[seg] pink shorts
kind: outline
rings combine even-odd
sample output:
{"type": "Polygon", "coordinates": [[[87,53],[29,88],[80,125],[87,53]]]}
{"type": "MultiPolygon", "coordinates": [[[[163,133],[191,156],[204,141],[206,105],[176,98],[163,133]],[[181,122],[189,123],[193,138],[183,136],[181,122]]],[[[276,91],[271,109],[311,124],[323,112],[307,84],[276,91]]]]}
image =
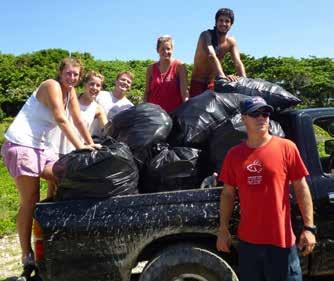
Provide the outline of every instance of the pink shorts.
{"type": "Polygon", "coordinates": [[[1,154],[3,158],[5,164],[10,174],[13,178],[24,175],[34,177],[39,177],[46,165],[53,164],[58,158],[55,153],[47,149],[43,149],[33,148],[12,143],[8,141],[5,141],[1,148],[1,154]]]}

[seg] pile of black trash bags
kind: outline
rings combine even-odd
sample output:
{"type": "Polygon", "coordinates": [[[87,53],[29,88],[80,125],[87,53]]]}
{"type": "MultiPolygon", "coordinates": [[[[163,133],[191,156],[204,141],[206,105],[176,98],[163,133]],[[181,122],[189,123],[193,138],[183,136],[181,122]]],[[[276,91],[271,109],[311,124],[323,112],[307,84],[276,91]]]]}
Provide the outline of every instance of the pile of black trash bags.
{"type": "MultiPolygon", "coordinates": [[[[246,137],[246,131],[241,119],[239,103],[250,96],[262,96],[274,109],[276,114],[299,103],[299,99],[279,86],[264,80],[247,78],[242,78],[235,82],[228,82],[224,80],[215,80],[215,91],[204,91],[201,95],[190,99],[169,115],[159,106],[151,103],[143,103],[118,113],[106,126],[104,130],[104,136],[101,140],[102,150],[80,150],[74,151],[60,158],[55,164],[53,170],[57,178],[57,187],[56,200],[62,200],[92,198],[103,198],[113,196],[141,193],[148,193],[199,188],[203,179],[215,172],[219,173],[221,165],[228,150],[233,146],[243,141],[246,137]]],[[[284,132],[278,122],[270,120],[270,133],[284,138],[284,132]]]]}

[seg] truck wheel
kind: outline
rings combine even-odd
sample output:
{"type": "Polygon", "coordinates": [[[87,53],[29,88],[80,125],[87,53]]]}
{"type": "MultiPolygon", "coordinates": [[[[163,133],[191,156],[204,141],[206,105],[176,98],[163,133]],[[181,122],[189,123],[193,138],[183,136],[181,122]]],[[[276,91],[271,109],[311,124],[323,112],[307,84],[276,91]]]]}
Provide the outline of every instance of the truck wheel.
{"type": "Polygon", "coordinates": [[[149,263],[141,274],[139,281],[238,281],[238,278],[232,268],[219,256],[205,249],[191,245],[177,245],[169,248],[162,252],[149,263]]]}

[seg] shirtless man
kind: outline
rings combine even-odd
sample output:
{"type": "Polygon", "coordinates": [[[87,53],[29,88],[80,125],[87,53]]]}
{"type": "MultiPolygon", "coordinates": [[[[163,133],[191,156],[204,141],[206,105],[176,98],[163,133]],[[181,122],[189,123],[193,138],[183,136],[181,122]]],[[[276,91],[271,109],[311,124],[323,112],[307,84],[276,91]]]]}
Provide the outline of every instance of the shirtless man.
{"type": "Polygon", "coordinates": [[[213,89],[214,85],[214,79],[217,77],[226,79],[230,81],[236,81],[239,76],[246,77],[246,74],[244,66],[240,58],[240,55],[235,38],[227,35],[234,21],[234,14],[232,10],[225,8],[218,10],[215,16],[215,26],[213,30],[202,31],[198,41],[197,48],[195,53],[193,69],[190,88],[190,96],[192,97],[200,94],[207,89],[213,89]],[[238,76],[225,74],[222,68],[221,61],[223,60],[226,53],[230,53],[238,76]]]}

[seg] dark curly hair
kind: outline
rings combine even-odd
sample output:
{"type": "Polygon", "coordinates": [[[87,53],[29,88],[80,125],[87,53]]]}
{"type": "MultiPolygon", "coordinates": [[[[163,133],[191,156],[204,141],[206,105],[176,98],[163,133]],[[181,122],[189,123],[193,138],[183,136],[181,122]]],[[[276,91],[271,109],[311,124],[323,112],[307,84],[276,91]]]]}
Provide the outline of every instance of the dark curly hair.
{"type": "Polygon", "coordinates": [[[234,22],[234,12],[230,9],[226,8],[222,8],[220,9],[216,12],[215,18],[215,22],[217,22],[217,19],[222,15],[224,15],[230,18],[231,22],[232,25],[234,22]]]}

